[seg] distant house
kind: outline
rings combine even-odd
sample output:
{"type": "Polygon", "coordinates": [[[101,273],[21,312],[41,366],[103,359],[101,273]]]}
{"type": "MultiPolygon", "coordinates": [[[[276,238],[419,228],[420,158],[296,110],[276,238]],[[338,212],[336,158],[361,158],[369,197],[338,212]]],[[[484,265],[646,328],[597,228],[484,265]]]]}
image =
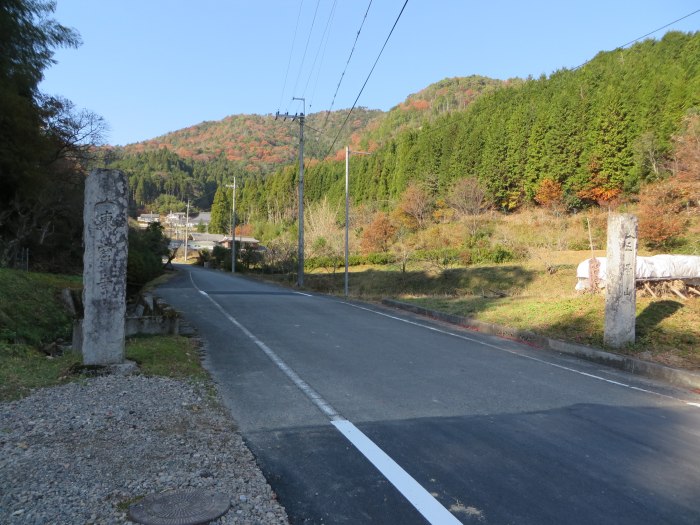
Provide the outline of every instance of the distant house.
{"type": "Polygon", "coordinates": [[[152,223],[160,223],[160,214],[142,214],[137,217],[137,221],[140,227],[145,228],[152,223]]]}
{"type": "MultiPolygon", "coordinates": [[[[249,248],[256,249],[260,248],[260,241],[252,237],[249,237],[236,235],[235,240],[236,244],[243,248],[249,248]]],[[[226,235],[220,243],[224,246],[229,249],[231,248],[231,238],[226,235]]]]}
{"type": "MultiPolygon", "coordinates": [[[[188,233],[188,248],[195,250],[207,250],[211,251],[216,246],[222,246],[230,250],[231,246],[230,237],[220,234],[198,233],[193,231],[188,233]]],[[[236,243],[239,248],[257,249],[261,249],[260,241],[252,237],[240,236],[235,236],[236,243]]]]}
{"type": "Polygon", "coordinates": [[[171,212],[166,216],[165,221],[168,225],[175,226],[185,226],[186,220],[186,214],[183,212],[171,212]]]}
{"type": "Polygon", "coordinates": [[[211,251],[216,245],[220,245],[225,236],[221,234],[213,234],[190,232],[188,236],[188,246],[193,249],[198,250],[203,249],[211,251]]]}

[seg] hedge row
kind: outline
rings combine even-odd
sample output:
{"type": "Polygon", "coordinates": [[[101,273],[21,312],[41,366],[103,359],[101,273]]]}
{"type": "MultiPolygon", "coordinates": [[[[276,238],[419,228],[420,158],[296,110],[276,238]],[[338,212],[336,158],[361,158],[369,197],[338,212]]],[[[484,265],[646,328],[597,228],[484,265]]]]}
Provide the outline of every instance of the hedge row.
{"type": "MultiPolygon", "coordinates": [[[[476,246],[471,248],[450,248],[426,250],[417,250],[408,256],[407,261],[414,262],[428,262],[443,266],[498,263],[502,263],[522,259],[521,255],[501,246],[491,247],[476,246]]],[[[385,252],[362,255],[351,255],[348,260],[349,266],[370,265],[385,265],[397,263],[399,259],[397,255],[385,252]]],[[[305,259],[304,269],[308,271],[319,269],[340,268],[344,266],[344,260],[343,256],[333,257],[323,256],[325,257],[312,257],[305,259]]]]}

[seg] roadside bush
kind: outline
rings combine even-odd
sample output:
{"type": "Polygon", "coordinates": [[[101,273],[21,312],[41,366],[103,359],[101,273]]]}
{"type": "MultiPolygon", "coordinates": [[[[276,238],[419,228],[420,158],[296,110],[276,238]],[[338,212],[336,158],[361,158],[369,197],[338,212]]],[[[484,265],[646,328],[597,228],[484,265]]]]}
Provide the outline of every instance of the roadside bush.
{"type": "Polygon", "coordinates": [[[381,265],[392,264],[396,261],[396,257],[393,253],[378,252],[368,254],[365,258],[367,263],[381,265]]]}
{"type": "Polygon", "coordinates": [[[334,271],[344,265],[344,257],[329,255],[331,256],[322,256],[306,258],[304,262],[304,266],[305,270],[311,271],[319,269],[325,269],[334,271]]]}
{"type": "Polygon", "coordinates": [[[198,257],[197,264],[200,266],[206,266],[210,267],[211,257],[211,251],[207,249],[202,249],[198,251],[198,257]]]}
{"type": "Polygon", "coordinates": [[[218,268],[222,269],[226,271],[231,271],[232,267],[231,262],[231,250],[219,245],[213,247],[210,258],[210,268],[218,268]]]}
{"type": "Polygon", "coordinates": [[[349,267],[350,266],[357,266],[367,264],[367,262],[366,257],[361,255],[355,254],[351,255],[349,255],[348,260],[349,267]]]}
{"type": "Polygon", "coordinates": [[[128,238],[127,285],[129,293],[137,291],[148,282],[163,273],[163,265],[162,258],[168,255],[168,239],[164,236],[162,226],[157,223],[151,223],[146,229],[142,230],[135,228],[130,228],[128,238]]]}
{"type": "Polygon", "coordinates": [[[296,244],[289,240],[281,239],[277,239],[270,242],[266,245],[266,250],[263,255],[261,266],[264,273],[280,273],[285,274],[293,272],[296,268],[297,264],[297,249],[296,244]]]}

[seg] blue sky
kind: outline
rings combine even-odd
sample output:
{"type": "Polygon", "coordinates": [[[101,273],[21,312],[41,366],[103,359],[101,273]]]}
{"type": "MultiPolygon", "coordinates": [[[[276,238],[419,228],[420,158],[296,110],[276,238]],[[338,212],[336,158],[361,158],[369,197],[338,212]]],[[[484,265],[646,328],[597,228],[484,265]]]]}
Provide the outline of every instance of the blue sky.
{"type": "MultiPolygon", "coordinates": [[[[104,117],[110,127],[106,142],[122,145],[148,139],[207,120],[218,120],[235,113],[301,112],[300,102],[292,102],[292,97],[305,97],[307,113],[328,110],[370,0],[86,0],[57,0],[56,20],[79,31],[84,43],[79,49],[59,49],[55,56],[58,63],[46,71],[42,92],[63,96],[104,117]]],[[[681,0],[491,1],[445,0],[409,0],[392,36],[357,104],[386,111],[410,95],[443,78],[477,74],[501,79],[545,75],[564,67],[573,69],[599,52],[617,47],[700,8],[700,2],[681,0]]],[[[351,107],[406,0],[373,0],[333,107],[339,109],[351,107]]],[[[659,38],[668,30],[700,31],[700,12],[672,26],[652,36],[659,38]]]]}

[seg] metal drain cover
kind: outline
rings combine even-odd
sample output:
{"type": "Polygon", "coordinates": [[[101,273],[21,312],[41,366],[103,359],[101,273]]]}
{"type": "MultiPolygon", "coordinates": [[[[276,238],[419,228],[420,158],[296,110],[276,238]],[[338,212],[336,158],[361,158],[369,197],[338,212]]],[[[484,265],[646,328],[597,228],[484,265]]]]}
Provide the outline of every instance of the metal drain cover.
{"type": "Polygon", "coordinates": [[[227,512],[230,506],[230,498],[224,494],[198,489],[189,489],[148,496],[140,501],[131,505],[128,514],[130,520],[146,525],[192,525],[205,524],[218,518],[227,512]]]}

